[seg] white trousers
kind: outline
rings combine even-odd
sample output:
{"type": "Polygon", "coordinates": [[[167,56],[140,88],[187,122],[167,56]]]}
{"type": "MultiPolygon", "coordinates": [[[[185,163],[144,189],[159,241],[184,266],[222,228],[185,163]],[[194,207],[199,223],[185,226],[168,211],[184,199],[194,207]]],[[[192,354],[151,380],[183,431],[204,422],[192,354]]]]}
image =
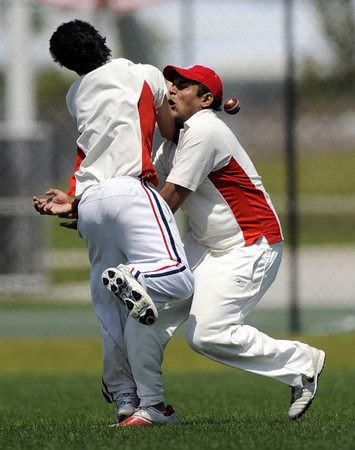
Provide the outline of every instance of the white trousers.
{"type": "Polygon", "coordinates": [[[137,394],[140,400],[140,406],[148,406],[160,403],[165,403],[162,381],[162,371],[163,353],[168,342],[173,335],[176,329],[188,319],[191,303],[191,298],[180,301],[173,301],[156,303],[159,315],[158,320],[152,325],[148,327],[141,326],[137,321],[129,317],[125,331],[125,342],[133,375],[137,385],[137,394]]]}
{"type": "MultiPolygon", "coordinates": [[[[194,270],[195,288],[186,334],[189,345],[196,351],[214,360],[226,365],[272,378],[291,386],[302,386],[301,375],[313,376],[313,364],[309,346],[296,341],[273,339],[255,328],[244,324],[244,319],[256,306],[275,278],[282,258],[282,242],[270,246],[263,237],[251,246],[235,246],[227,252],[210,252],[200,247],[202,259],[198,257],[198,246],[193,246],[191,260],[200,261],[194,270]]],[[[189,253],[189,245],[185,248],[189,253]]]]}
{"type": "Polygon", "coordinates": [[[193,276],[188,267],[185,253],[171,210],[158,194],[138,178],[128,177],[120,177],[99,183],[85,191],[79,204],[79,217],[78,230],[87,245],[91,267],[91,291],[94,310],[101,324],[103,343],[103,368],[102,387],[105,398],[110,402],[115,401],[119,394],[134,392],[147,397],[161,399],[163,395],[161,383],[161,371],[162,351],[175,326],[169,327],[160,316],[156,324],[148,327],[139,323],[129,316],[126,309],[115,296],[102,285],[101,274],[106,268],[126,264],[138,279],[143,278],[149,294],[162,311],[179,310],[191,295],[193,290],[193,276]],[[152,364],[150,352],[141,352],[140,345],[156,332],[161,340],[157,353],[152,364]],[[153,370],[148,371],[153,364],[153,370]]]}

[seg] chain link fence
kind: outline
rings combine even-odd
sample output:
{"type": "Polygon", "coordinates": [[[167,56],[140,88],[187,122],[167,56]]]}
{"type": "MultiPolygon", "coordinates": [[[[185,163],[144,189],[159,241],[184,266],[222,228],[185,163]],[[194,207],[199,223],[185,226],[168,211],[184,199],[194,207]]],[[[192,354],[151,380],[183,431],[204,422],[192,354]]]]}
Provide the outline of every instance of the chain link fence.
{"type": "MultiPolygon", "coordinates": [[[[237,97],[243,106],[237,116],[228,116],[221,112],[220,116],[233,130],[257,167],[278,211],[285,234],[286,250],[279,276],[260,304],[260,309],[288,309],[296,300],[297,306],[292,315],[312,309],[344,312],[337,327],[344,330],[355,329],[355,288],[352,279],[355,257],[355,186],[353,174],[355,163],[355,0],[170,0],[124,15],[117,14],[107,6],[93,12],[65,10],[32,0],[0,0],[0,121],[1,186],[0,203],[1,245],[0,274],[2,298],[28,291],[26,286],[41,287],[47,298],[89,299],[88,281],[83,279],[77,292],[73,285],[58,284],[55,289],[48,273],[67,269],[71,261],[73,269],[88,266],[84,247],[70,236],[70,249],[55,225],[47,240],[44,219],[30,212],[32,194],[43,194],[48,186],[65,187],[74,165],[76,129],[66,110],[65,94],[74,77],[68,70],[57,68],[48,55],[48,41],[55,28],[64,21],[79,18],[90,21],[105,35],[115,57],[123,56],[137,62],[154,64],[161,69],[168,64],[183,66],[201,64],[211,67],[221,76],[224,84],[224,98],[237,97]],[[290,143],[293,159],[287,158],[290,143]],[[293,94],[290,105],[290,88],[293,94]]],[[[155,149],[161,141],[157,135],[155,149]]],[[[178,216],[182,226],[184,217],[178,216]]]]}

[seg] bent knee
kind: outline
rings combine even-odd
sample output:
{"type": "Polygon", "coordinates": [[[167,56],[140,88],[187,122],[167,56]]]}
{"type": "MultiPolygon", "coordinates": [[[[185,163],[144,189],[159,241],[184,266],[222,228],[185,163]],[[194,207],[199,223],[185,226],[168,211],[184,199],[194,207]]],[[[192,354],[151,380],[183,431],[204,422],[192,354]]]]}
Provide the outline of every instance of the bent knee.
{"type": "Polygon", "coordinates": [[[192,322],[194,321],[189,320],[186,331],[186,340],[191,349],[199,353],[204,353],[208,350],[215,339],[213,334],[211,330],[210,331],[206,325],[206,327],[202,326],[198,326],[192,322]]]}
{"type": "Polygon", "coordinates": [[[233,347],[233,351],[237,353],[243,349],[248,340],[245,328],[242,324],[234,324],[234,326],[229,326],[224,328],[213,326],[213,324],[198,324],[190,317],[186,331],[186,339],[189,346],[196,352],[209,356],[218,355],[223,348],[229,347],[233,347]]]}
{"type": "Polygon", "coordinates": [[[180,300],[185,300],[191,297],[192,297],[194,290],[194,279],[192,274],[190,270],[186,270],[181,273],[183,274],[182,275],[180,281],[176,289],[176,292],[175,297],[180,300]]]}

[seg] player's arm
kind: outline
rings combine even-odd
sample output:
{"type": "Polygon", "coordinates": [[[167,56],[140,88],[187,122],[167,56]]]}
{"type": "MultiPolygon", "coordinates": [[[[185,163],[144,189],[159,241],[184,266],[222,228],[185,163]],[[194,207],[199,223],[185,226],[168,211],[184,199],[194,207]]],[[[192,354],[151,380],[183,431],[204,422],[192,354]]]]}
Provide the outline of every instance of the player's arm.
{"type": "Polygon", "coordinates": [[[157,122],[161,136],[166,139],[171,140],[175,139],[176,128],[172,112],[168,103],[167,97],[165,95],[162,105],[158,108],[157,113],[157,122]]]}
{"type": "Polygon", "coordinates": [[[62,214],[71,213],[75,204],[75,199],[59,189],[54,188],[50,188],[46,193],[46,195],[53,195],[49,198],[39,198],[36,196],[33,197],[34,208],[41,214],[55,215],[62,214]]]}
{"type": "Polygon", "coordinates": [[[77,227],[78,210],[78,206],[80,199],[75,198],[71,197],[64,192],[59,189],[51,188],[46,193],[46,195],[52,195],[52,198],[40,198],[36,196],[33,197],[33,204],[35,209],[42,215],[57,215],[60,217],[74,220],[68,222],[60,223],[60,225],[67,228],[76,229],[77,227]]]}
{"type": "Polygon", "coordinates": [[[47,198],[40,198],[36,196],[33,197],[33,203],[34,207],[40,214],[55,215],[60,215],[58,216],[73,218],[77,212],[78,204],[80,199],[75,198],[68,195],[64,192],[59,189],[53,188],[47,189],[46,195],[50,195],[53,197],[47,198]]]}
{"type": "Polygon", "coordinates": [[[175,213],[192,191],[188,189],[178,185],[168,182],[167,182],[160,192],[160,194],[169,206],[173,213],[175,213]]]}

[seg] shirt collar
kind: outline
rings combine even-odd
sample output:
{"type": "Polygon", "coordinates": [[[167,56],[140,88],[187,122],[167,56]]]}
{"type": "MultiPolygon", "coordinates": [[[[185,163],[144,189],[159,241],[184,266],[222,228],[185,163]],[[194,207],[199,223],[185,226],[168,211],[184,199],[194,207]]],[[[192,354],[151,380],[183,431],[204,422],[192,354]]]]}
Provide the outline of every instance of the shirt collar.
{"type": "Polygon", "coordinates": [[[200,117],[210,115],[216,115],[213,109],[203,109],[197,112],[184,122],[184,130],[186,130],[190,127],[192,123],[199,119],[200,117]]]}

